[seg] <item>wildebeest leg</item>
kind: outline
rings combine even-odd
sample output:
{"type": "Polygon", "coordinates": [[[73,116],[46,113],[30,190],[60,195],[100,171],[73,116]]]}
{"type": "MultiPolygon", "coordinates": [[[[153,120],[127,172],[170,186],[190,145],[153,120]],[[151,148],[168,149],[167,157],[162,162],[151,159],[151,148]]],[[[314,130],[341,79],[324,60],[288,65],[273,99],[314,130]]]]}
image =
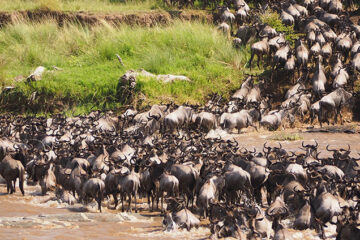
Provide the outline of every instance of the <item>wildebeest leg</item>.
{"type": "Polygon", "coordinates": [[[187,192],[185,192],[184,191],[183,196],[187,209],[189,206],[189,202],[190,200],[187,194],[187,192]]]}
{"type": "Polygon", "coordinates": [[[147,193],[148,204],[149,210],[150,208],[150,193],[147,193]]]}
{"type": "Polygon", "coordinates": [[[73,195],[75,199],[76,197],[76,193],[74,188],[72,191],[72,195],[73,195]]]}
{"type": "Polygon", "coordinates": [[[98,209],[101,213],[102,212],[101,207],[101,203],[102,197],[101,196],[97,196],[96,200],[98,204],[98,209]]]}
{"type": "Polygon", "coordinates": [[[249,61],[250,69],[251,71],[252,67],[252,63],[254,55],[253,51],[251,54],[251,57],[249,61]]]}
{"type": "Polygon", "coordinates": [[[325,232],[323,224],[321,224],[320,229],[321,234],[321,238],[324,240],[326,239],[325,232]]]}
{"type": "Polygon", "coordinates": [[[11,181],[10,184],[8,180],[6,180],[7,184],[7,193],[9,194],[10,193],[11,195],[11,181]]]}
{"type": "Polygon", "coordinates": [[[164,193],[162,190],[161,195],[161,213],[163,213],[163,201],[164,197],[164,193]]]}
{"type": "Polygon", "coordinates": [[[124,194],[121,194],[122,210],[123,213],[124,211],[124,194]]]}
{"type": "Polygon", "coordinates": [[[159,208],[159,193],[158,190],[156,194],[155,192],[156,207],[157,211],[159,208]]]}
{"type": "Polygon", "coordinates": [[[194,195],[191,191],[190,193],[191,205],[191,207],[194,207],[194,195]]]}
{"type": "Polygon", "coordinates": [[[155,198],[153,193],[151,196],[152,202],[151,212],[152,211],[154,211],[154,204],[155,198]]]}
{"type": "Polygon", "coordinates": [[[13,186],[12,185],[13,190],[13,193],[17,192],[16,191],[16,178],[13,182],[12,180],[13,186]]]}
{"type": "Polygon", "coordinates": [[[14,185],[15,187],[15,182],[10,180],[10,184],[11,194],[15,193],[15,188],[14,185]]]}
{"type": "Polygon", "coordinates": [[[336,124],[337,124],[338,112],[338,111],[335,107],[334,111],[335,113],[333,125],[336,124]]]}
{"type": "Polygon", "coordinates": [[[260,60],[262,60],[262,56],[261,55],[257,55],[258,57],[257,65],[259,69],[261,67],[259,66],[260,64],[260,60]]]}
{"type": "Polygon", "coordinates": [[[258,133],[258,126],[257,128],[256,124],[253,123],[249,125],[252,126],[254,129],[255,127],[255,129],[258,133]]]}
{"type": "Polygon", "coordinates": [[[342,126],[343,124],[343,118],[341,112],[341,110],[339,110],[338,113],[340,117],[340,122],[342,126]]]}
{"type": "Polygon", "coordinates": [[[322,128],[322,125],[323,111],[321,107],[318,114],[318,121],[320,125],[320,128],[322,128]]]}
{"type": "Polygon", "coordinates": [[[19,187],[22,194],[23,196],[24,194],[24,189],[23,185],[24,181],[22,178],[19,178],[19,187]]]}
{"type": "Polygon", "coordinates": [[[118,204],[117,194],[115,193],[111,194],[113,195],[115,205],[114,209],[116,210],[116,208],[118,204]]]}
{"type": "Polygon", "coordinates": [[[209,212],[208,203],[207,206],[205,209],[205,219],[209,216],[209,212]]]}
{"type": "Polygon", "coordinates": [[[131,193],[128,194],[129,199],[128,212],[132,212],[131,206],[132,198],[131,193]]]}
{"type": "Polygon", "coordinates": [[[137,213],[137,196],[135,195],[137,195],[135,191],[134,197],[135,209],[135,213],[137,213]]]}

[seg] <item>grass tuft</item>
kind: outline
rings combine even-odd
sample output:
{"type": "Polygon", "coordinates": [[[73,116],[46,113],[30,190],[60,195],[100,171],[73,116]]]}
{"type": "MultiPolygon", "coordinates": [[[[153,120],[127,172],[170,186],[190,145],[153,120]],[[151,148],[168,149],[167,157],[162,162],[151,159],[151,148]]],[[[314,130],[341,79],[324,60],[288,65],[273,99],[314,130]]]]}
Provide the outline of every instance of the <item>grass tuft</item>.
{"type": "Polygon", "coordinates": [[[294,134],[290,133],[279,133],[275,134],[269,137],[270,140],[279,141],[293,141],[302,140],[303,138],[302,136],[297,133],[294,134]]]}

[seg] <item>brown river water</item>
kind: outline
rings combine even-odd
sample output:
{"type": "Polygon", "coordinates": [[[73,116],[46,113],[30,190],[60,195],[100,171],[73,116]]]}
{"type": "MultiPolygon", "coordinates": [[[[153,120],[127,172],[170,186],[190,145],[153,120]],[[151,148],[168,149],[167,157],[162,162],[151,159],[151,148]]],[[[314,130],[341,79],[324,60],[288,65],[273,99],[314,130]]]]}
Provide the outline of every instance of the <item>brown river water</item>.
{"type": "MultiPolygon", "coordinates": [[[[49,201],[44,201],[54,196],[52,192],[47,196],[40,196],[40,187],[36,186],[29,186],[25,185],[25,197],[21,196],[18,189],[14,195],[6,195],[6,185],[0,184],[0,239],[117,239],[205,239],[209,237],[210,233],[209,229],[204,226],[198,229],[194,229],[189,232],[185,230],[178,230],[175,232],[164,232],[162,225],[162,217],[157,213],[151,213],[147,211],[147,204],[141,203],[140,208],[146,209],[137,213],[123,213],[119,210],[113,210],[107,209],[107,203],[103,202],[103,212],[99,214],[96,210],[96,204],[92,203],[85,207],[79,204],[71,206],[53,200],[49,201]]],[[[302,140],[296,141],[281,141],[283,147],[288,150],[298,150],[303,140],[306,142],[313,140],[317,140],[319,144],[319,148],[322,153],[320,157],[328,155],[325,149],[327,144],[334,146],[345,146],[350,143],[352,151],[352,156],[359,157],[356,152],[360,152],[360,134],[330,133],[298,133],[302,138],[302,140]]],[[[275,134],[270,132],[262,132],[260,133],[247,133],[239,135],[231,135],[239,141],[240,146],[251,148],[256,147],[260,152],[265,141],[272,145],[277,143],[268,139],[275,134]]],[[[293,239],[319,239],[313,231],[294,231],[293,239]]],[[[326,236],[330,239],[335,239],[335,226],[329,225],[326,231],[326,236]]]]}

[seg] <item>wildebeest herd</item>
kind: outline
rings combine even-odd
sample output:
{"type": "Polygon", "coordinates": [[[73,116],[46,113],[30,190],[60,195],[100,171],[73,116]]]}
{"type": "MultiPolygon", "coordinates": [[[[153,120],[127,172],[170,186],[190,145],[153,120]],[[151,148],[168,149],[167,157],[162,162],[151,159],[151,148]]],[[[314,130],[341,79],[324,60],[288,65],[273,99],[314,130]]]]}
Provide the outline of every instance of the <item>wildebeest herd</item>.
{"type": "Polygon", "coordinates": [[[334,122],[336,123],[339,115],[342,123],[341,107],[352,102],[354,83],[358,78],[358,73],[360,69],[360,26],[350,20],[348,11],[344,11],[341,0],[267,1],[255,9],[250,9],[246,2],[242,0],[237,0],[232,3],[219,8],[219,23],[218,28],[233,38],[234,47],[238,48],[247,44],[251,43],[251,56],[249,64],[252,69],[253,61],[257,57],[257,66],[261,63],[272,71],[266,79],[262,79],[256,84],[249,84],[246,80],[239,91],[232,96],[232,106],[237,104],[238,108],[231,107],[229,111],[236,111],[254,103],[264,111],[262,122],[266,125],[267,121],[271,119],[270,127],[277,128],[282,119],[286,119],[291,122],[298,116],[303,120],[308,113],[311,124],[317,118],[321,126],[326,121],[329,125],[330,114],[334,115],[334,122]],[[278,32],[269,25],[261,22],[260,16],[266,14],[266,8],[278,13],[284,25],[293,26],[296,36],[287,36],[285,32],[278,32]],[[276,91],[279,79],[286,80],[282,84],[292,85],[286,94],[284,100],[277,110],[266,112],[266,104],[270,104],[274,96],[270,96],[276,91]],[[228,8],[232,6],[235,10],[235,14],[228,8]]]}
{"type": "Polygon", "coordinates": [[[107,207],[115,209],[121,199],[121,209],[129,211],[134,207],[137,212],[138,197],[146,197],[149,203],[148,210],[160,210],[164,215],[164,224],[167,230],[178,228],[190,229],[199,226],[201,218],[209,218],[212,237],[261,238],[290,239],[289,228],[302,230],[312,228],[324,237],[324,226],[336,223],[338,236],[342,239],[358,239],[359,231],[356,226],[359,212],[358,203],[359,190],[358,183],[359,160],[350,156],[351,151],[350,147],[336,149],[327,145],[327,150],[332,152],[332,156],[319,158],[318,143],[302,143],[301,151],[293,152],[284,150],[281,145],[271,146],[265,143],[262,150],[242,148],[235,139],[225,140],[220,137],[209,137],[204,127],[211,128],[213,123],[194,117],[194,109],[189,106],[181,106],[171,111],[172,105],[153,105],[149,111],[140,114],[130,109],[118,117],[111,113],[93,112],[86,116],[67,118],[61,115],[56,115],[51,118],[27,118],[2,116],[0,120],[1,139],[0,144],[0,174],[6,180],[8,193],[15,193],[15,180],[19,179],[20,190],[24,195],[23,182],[39,184],[44,195],[49,191],[55,191],[58,198],[71,204],[77,201],[85,204],[93,199],[97,200],[99,212],[105,203],[107,207]]]}

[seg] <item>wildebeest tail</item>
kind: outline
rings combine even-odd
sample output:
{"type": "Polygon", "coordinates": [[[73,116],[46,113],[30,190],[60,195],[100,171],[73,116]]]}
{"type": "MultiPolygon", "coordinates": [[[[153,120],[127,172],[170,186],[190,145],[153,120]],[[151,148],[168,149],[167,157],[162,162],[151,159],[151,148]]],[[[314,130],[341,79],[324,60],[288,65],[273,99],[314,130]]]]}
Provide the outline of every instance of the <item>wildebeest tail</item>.
{"type": "Polygon", "coordinates": [[[103,195],[104,189],[102,189],[102,187],[100,183],[97,183],[97,186],[96,197],[101,200],[103,199],[103,195]]]}
{"type": "Polygon", "coordinates": [[[24,181],[25,171],[23,166],[21,166],[18,168],[19,174],[19,187],[23,195],[24,195],[24,186],[23,188],[24,181]]]}

